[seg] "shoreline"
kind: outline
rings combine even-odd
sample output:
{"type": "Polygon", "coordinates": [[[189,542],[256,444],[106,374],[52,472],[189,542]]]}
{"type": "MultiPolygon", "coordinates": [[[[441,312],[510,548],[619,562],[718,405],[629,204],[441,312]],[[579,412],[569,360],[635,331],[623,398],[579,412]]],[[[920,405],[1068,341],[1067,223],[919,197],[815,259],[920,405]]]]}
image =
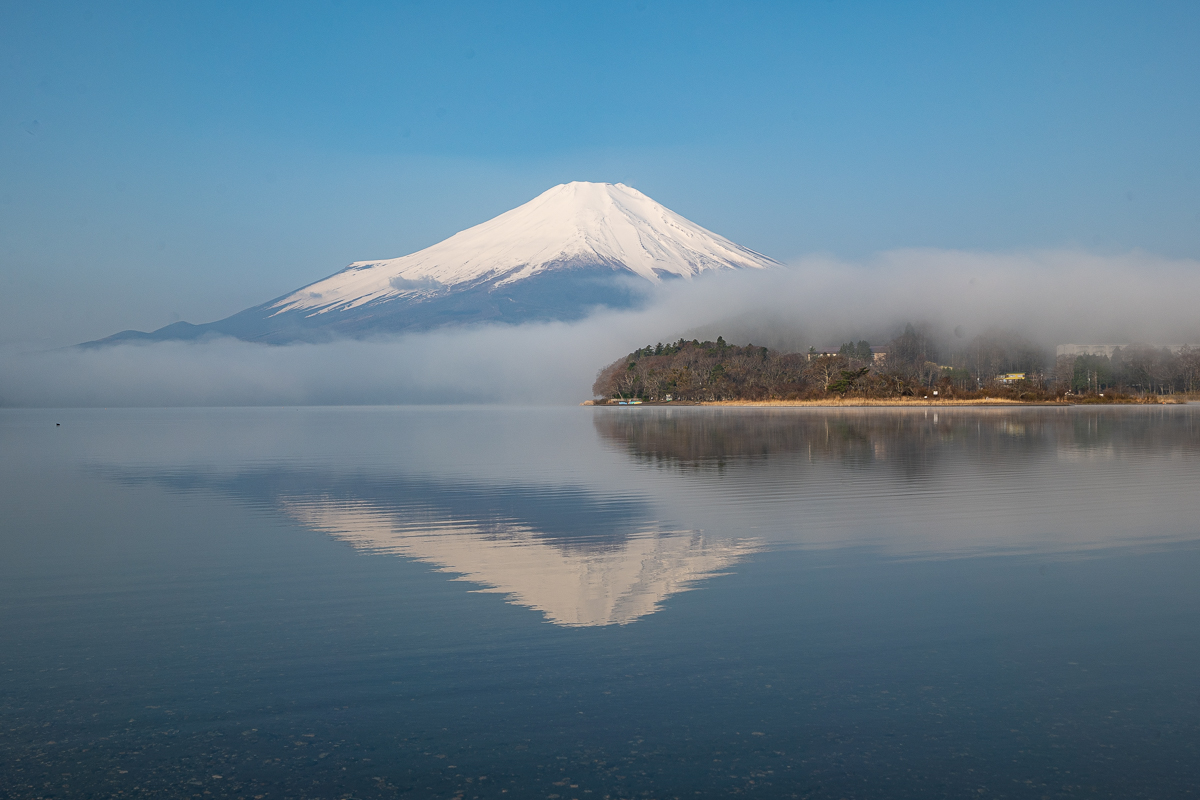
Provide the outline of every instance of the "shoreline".
{"type": "MultiPolygon", "coordinates": [[[[1140,405],[1179,405],[1189,403],[1187,399],[1159,399],[1144,401],[1120,402],[1027,401],[1002,398],[927,399],[922,398],[840,398],[813,400],[773,400],[677,401],[644,401],[636,406],[663,407],[898,407],[946,407],[1031,406],[1054,407],[1140,405]]],[[[579,404],[585,406],[630,408],[616,403],[589,401],[579,404]]]]}
{"type": "Polygon", "coordinates": [[[1019,405],[1042,406],[1068,406],[1077,404],[1067,402],[1051,401],[1025,401],[997,398],[948,399],[900,398],[877,399],[867,398],[848,398],[844,399],[756,401],[745,401],[739,400],[702,402],[698,404],[706,406],[785,407],[899,407],[914,406],[918,407],[941,406],[1002,406],[1019,405]]]}

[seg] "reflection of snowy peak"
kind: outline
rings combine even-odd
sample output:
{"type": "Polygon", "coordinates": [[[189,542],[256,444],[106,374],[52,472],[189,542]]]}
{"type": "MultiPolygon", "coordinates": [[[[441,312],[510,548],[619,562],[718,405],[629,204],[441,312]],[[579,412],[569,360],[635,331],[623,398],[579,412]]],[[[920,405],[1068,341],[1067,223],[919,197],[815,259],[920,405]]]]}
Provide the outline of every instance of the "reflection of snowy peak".
{"type": "Polygon", "coordinates": [[[758,549],[754,541],[708,541],[697,532],[644,532],[611,547],[565,548],[546,541],[535,529],[519,524],[482,525],[473,521],[414,524],[404,517],[361,501],[347,502],[307,498],[284,498],[281,508],[300,523],[345,540],[357,547],[404,556],[437,565],[442,570],[506,596],[510,602],[541,611],[553,624],[574,627],[626,624],[657,611],[669,596],[694,588],[697,583],[718,574],[758,549]]]}
{"type": "Polygon", "coordinates": [[[417,253],[389,260],[357,262],[336,274],[271,304],[278,312],[311,308],[319,313],[335,309],[345,309],[392,298],[431,295],[485,280],[497,288],[549,271],[584,266],[623,270],[655,282],[663,276],[692,277],[707,270],[769,267],[775,262],[698,226],[632,188],[621,185],[577,182],[556,186],[527,203],[417,253]]]}
{"type": "Polygon", "coordinates": [[[129,330],[91,345],[133,340],[196,339],[213,333],[262,342],[317,341],[340,336],[356,337],[483,322],[516,322],[579,319],[597,307],[626,308],[642,302],[645,289],[667,277],[690,278],[709,271],[770,268],[778,263],[698,226],[632,188],[619,184],[575,182],[554,187],[527,203],[418,252],[389,260],[356,262],[329,277],[284,296],[216,322],[199,325],[179,322],[149,334],[129,330]]]}

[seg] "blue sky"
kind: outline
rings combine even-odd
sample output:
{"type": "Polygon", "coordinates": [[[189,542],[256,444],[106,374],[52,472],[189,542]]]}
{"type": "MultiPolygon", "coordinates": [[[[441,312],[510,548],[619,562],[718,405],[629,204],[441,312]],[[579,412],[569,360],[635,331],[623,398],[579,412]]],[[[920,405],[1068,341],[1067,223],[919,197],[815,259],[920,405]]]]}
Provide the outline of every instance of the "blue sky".
{"type": "Polygon", "coordinates": [[[222,317],[334,272],[352,260],[397,256],[421,248],[569,180],[624,181],[704,226],[784,261],[816,251],[853,259],[896,248],[925,247],[1002,251],[1066,246],[1107,253],[1139,249],[1171,257],[1200,258],[1200,7],[1195,3],[822,3],[251,3],[139,4],[3,3],[0,17],[0,342],[70,343],[127,328],[153,329],[180,317],[196,323],[222,317]]]}

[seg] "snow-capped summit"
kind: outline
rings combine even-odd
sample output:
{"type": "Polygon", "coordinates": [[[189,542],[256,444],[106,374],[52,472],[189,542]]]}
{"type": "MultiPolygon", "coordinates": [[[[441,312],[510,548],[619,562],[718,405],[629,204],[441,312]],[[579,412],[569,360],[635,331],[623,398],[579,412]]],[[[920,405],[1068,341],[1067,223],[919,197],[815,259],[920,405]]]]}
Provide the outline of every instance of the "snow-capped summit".
{"type": "Polygon", "coordinates": [[[690,278],[706,270],[771,267],[774,261],[696,225],[633,188],[620,184],[576,182],[557,185],[525,204],[413,254],[388,260],[355,262],[337,274],[306,287],[270,305],[277,311],[312,310],[317,313],[347,309],[394,298],[430,296],[483,280],[498,288],[553,270],[587,266],[624,270],[655,282],[668,275],[690,278]]]}
{"type": "Polygon", "coordinates": [[[529,202],[416,253],[393,259],[355,262],[331,276],[276,299],[204,326],[180,322],[151,333],[127,331],[89,345],[132,340],[195,339],[211,333],[275,343],[426,329],[454,324],[578,319],[597,307],[629,307],[642,301],[645,289],[667,277],[690,279],[702,273],[719,270],[764,269],[779,265],[774,260],[734,243],[690,221],[623,184],[572,182],[551,188],[529,202]]]}

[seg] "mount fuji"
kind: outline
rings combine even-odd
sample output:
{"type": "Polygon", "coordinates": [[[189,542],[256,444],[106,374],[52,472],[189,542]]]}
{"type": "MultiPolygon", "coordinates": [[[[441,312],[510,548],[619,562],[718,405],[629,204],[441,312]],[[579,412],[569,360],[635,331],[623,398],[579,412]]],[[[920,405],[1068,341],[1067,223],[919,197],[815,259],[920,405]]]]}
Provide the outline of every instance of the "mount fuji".
{"type": "Polygon", "coordinates": [[[779,263],[705,229],[623,184],[574,182],[555,186],[525,204],[416,253],[394,259],[355,262],[331,276],[263,304],[202,326],[180,321],[150,333],[128,330],[86,345],[93,346],[133,341],[188,340],[222,334],[250,341],[281,343],[367,336],[483,322],[512,323],[579,319],[597,307],[626,308],[639,304],[646,289],[670,279],[690,279],[710,271],[775,268],[779,263]]]}

